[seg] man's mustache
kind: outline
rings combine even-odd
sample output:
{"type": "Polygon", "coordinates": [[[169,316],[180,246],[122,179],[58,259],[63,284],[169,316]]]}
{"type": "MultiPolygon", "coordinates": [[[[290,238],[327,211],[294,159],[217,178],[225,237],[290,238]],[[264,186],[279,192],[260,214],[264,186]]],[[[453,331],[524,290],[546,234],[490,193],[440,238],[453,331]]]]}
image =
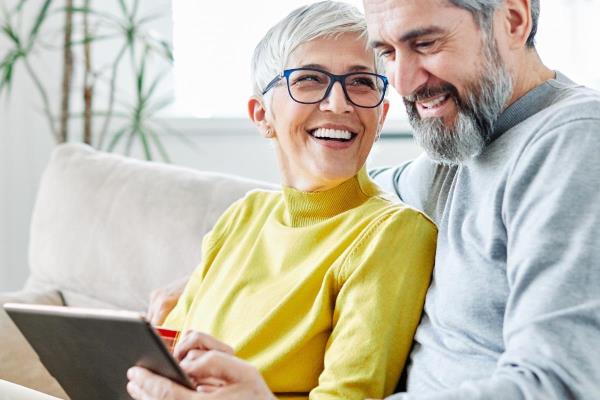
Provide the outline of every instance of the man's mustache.
{"type": "Polygon", "coordinates": [[[405,101],[412,103],[419,101],[430,99],[441,95],[448,94],[456,101],[460,100],[459,94],[457,88],[453,85],[449,83],[445,83],[445,84],[434,86],[423,85],[410,95],[403,97],[405,101]]]}

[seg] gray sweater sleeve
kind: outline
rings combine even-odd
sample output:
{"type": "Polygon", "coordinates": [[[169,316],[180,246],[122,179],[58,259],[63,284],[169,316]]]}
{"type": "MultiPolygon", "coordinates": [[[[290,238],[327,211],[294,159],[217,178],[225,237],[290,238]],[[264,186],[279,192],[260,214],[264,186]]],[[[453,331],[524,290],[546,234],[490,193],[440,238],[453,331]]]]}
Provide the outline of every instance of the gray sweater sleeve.
{"type": "Polygon", "coordinates": [[[489,378],[476,381],[466,381],[455,387],[427,395],[398,394],[389,398],[396,400],[467,400],[500,399],[521,400],[600,399],[600,120],[588,118],[570,122],[531,140],[523,149],[511,172],[504,196],[502,215],[508,234],[506,272],[510,290],[503,326],[504,352],[499,359],[495,370],[489,378]]]}

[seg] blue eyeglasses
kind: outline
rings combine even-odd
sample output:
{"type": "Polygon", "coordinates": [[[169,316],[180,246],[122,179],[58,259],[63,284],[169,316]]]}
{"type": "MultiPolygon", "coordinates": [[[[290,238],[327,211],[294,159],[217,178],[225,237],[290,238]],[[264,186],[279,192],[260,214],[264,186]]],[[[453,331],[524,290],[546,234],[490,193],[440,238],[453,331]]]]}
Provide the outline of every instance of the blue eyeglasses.
{"type": "Polygon", "coordinates": [[[382,75],[366,72],[356,72],[340,75],[333,74],[319,69],[310,68],[285,69],[282,74],[276,76],[266,87],[262,92],[263,96],[278,83],[281,79],[286,78],[288,93],[293,100],[302,104],[313,104],[321,102],[328,97],[334,84],[339,82],[348,101],[354,105],[363,108],[374,108],[380,105],[384,98],[388,83],[387,78],[382,75]]]}

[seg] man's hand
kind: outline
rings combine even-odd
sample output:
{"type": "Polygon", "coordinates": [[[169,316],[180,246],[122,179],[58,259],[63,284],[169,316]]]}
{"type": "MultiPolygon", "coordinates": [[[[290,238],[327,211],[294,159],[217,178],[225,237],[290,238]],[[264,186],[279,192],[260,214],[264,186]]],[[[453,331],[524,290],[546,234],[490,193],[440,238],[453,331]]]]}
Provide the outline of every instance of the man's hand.
{"type": "Polygon", "coordinates": [[[230,354],[211,350],[195,358],[191,359],[185,358],[181,363],[182,369],[194,380],[198,382],[214,379],[223,382],[222,386],[214,387],[208,392],[203,391],[202,386],[196,391],[190,390],[177,384],[170,380],[152,373],[144,368],[134,367],[128,371],[129,382],[127,388],[130,395],[137,400],[235,400],[239,399],[276,400],[257,370],[252,366],[230,354]]]}
{"type": "Polygon", "coordinates": [[[159,326],[163,323],[167,315],[175,306],[179,298],[182,294],[189,277],[185,277],[170,284],[162,288],[155,289],[150,295],[150,301],[147,314],[147,319],[152,325],[159,326]]]}

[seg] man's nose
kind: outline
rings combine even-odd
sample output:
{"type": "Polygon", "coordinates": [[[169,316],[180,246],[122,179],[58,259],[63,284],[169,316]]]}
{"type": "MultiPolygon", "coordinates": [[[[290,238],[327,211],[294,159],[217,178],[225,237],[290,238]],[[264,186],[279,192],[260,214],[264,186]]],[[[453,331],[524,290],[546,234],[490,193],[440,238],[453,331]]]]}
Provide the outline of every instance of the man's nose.
{"type": "Polygon", "coordinates": [[[406,97],[411,95],[419,88],[427,82],[429,74],[418,59],[417,57],[407,57],[396,55],[393,61],[386,62],[386,72],[388,75],[391,84],[401,96],[406,97]]]}
{"type": "Polygon", "coordinates": [[[320,104],[321,110],[325,110],[330,111],[337,113],[351,112],[353,110],[353,106],[347,99],[341,84],[339,81],[334,83],[328,95],[320,104]]]}

